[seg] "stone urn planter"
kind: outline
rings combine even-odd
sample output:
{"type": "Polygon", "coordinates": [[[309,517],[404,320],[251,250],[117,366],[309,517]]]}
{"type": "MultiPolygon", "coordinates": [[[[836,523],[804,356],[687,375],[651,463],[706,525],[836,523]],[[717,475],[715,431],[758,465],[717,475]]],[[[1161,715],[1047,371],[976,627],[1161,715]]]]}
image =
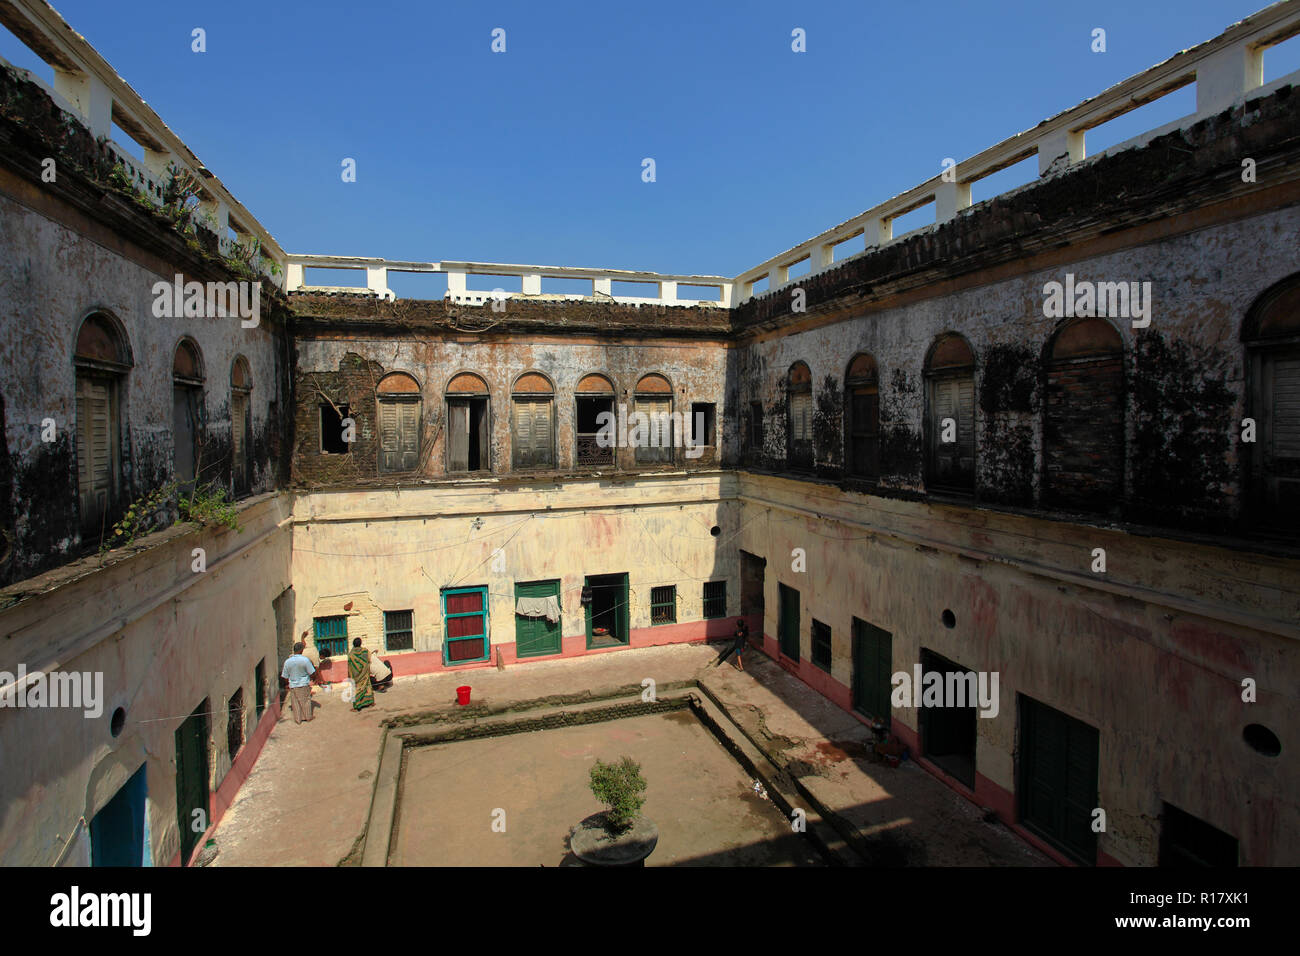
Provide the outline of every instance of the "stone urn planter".
{"type": "Polygon", "coordinates": [[[587,817],[574,828],[570,836],[570,850],[584,865],[606,867],[627,867],[644,866],[644,861],[656,848],[658,837],[657,826],[645,816],[638,816],[627,829],[612,832],[607,825],[607,814],[603,811],[587,817]]]}

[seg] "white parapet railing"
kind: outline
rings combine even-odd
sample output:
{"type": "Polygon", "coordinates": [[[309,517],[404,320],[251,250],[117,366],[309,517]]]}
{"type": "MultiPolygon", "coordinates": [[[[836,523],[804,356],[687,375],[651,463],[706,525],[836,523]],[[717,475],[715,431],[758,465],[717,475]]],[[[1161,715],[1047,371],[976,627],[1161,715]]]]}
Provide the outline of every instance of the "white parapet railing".
{"type": "Polygon", "coordinates": [[[732,303],[732,283],[723,276],[676,275],[624,270],[454,261],[426,262],[399,261],[376,258],[289,254],[286,259],[286,292],[362,292],[362,287],[353,285],[308,285],[303,281],[306,268],[337,270],[354,273],[364,270],[366,278],[365,290],[385,300],[397,298],[389,287],[389,272],[441,273],[447,276],[446,298],[459,304],[482,305],[496,298],[519,298],[541,300],[602,300],[626,304],[729,307],[732,303]],[[545,293],[542,286],[546,279],[591,282],[591,291],[580,293],[545,293]],[[503,278],[520,280],[520,290],[507,290],[498,287],[488,290],[467,288],[467,279],[472,276],[490,279],[503,278]],[[646,295],[613,294],[614,282],[644,284],[646,295]],[[690,295],[692,289],[716,290],[715,298],[695,298],[690,295]]]}
{"type": "Polygon", "coordinates": [[[0,59],[1,63],[44,89],[61,109],[78,118],[93,136],[102,141],[142,194],[161,207],[170,164],[196,178],[201,188],[196,217],[217,236],[221,251],[227,254],[237,242],[247,247],[255,238],[260,245],[263,271],[276,285],[283,285],[284,251],[257,219],[242,205],[82,35],[76,32],[46,0],[0,0],[0,23],[55,71],[52,88],[43,78],[0,59]],[[112,138],[114,124],[135,141],[144,155],[141,161],[112,138]],[[270,263],[275,262],[281,271],[276,275],[270,263]]]}
{"type": "Polygon", "coordinates": [[[764,295],[845,262],[833,260],[835,246],[862,236],[863,246],[857,256],[950,221],[971,207],[971,184],[1037,154],[1040,177],[1053,175],[1085,160],[1085,132],[1195,82],[1196,112],[1104,150],[1099,156],[1145,144],[1155,137],[1192,124],[1243,102],[1248,95],[1262,95],[1300,82],[1300,70],[1263,85],[1263,53],[1267,49],[1300,33],[1300,0],[1282,0],[1229,27],[1223,34],[1178,54],[1035,126],[995,145],[892,198],[793,247],[735,277],[733,299],[737,305],[755,296],[754,284],[768,280],[764,295]],[[893,221],[933,202],[936,223],[894,237],[893,221]],[[808,262],[808,270],[792,280],[789,270],[808,262]]]}

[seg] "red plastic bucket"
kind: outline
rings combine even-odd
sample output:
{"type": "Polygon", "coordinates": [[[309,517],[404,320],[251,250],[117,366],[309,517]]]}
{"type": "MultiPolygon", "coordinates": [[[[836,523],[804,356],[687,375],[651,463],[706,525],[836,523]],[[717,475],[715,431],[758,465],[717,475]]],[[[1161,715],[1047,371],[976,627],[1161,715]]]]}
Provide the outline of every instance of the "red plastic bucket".
{"type": "Polygon", "coordinates": [[[460,686],[456,688],[458,706],[459,705],[468,705],[470,702],[471,686],[460,686]]]}

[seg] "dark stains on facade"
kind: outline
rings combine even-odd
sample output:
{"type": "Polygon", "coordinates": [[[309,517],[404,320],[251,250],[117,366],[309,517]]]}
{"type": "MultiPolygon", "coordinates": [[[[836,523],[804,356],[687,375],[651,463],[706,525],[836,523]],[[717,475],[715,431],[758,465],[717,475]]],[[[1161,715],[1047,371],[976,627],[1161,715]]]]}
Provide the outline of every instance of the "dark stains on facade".
{"type": "Polygon", "coordinates": [[[920,431],[908,425],[907,409],[917,402],[918,386],[902,367],[895,367],[890,371],[888,388],[882,386],[880,396],[880,486],[885,487],[915,488],[921,482],[923,467],[923,443],[920,431]]]}
{"type": "Polygon", "coordinates": [[[824,477],[838,477],[843,471],[843,390],[834,376],[827,375],[815,396],[812,430],[814,443],[815,467],[817,474],[824,477]]]}
{"type": "Polygon", "coordinates": [[[980,501],[1030,508],[1034,503],[1034,477],[1036,466],[1033,417],[1037,411],[1038,360],[1032,349],[1019,345],[992,345],[984,350],[978,397],[982,417],[983,429],[977,456],[980,501]]]}
{"type": "Polygon", "coordinates": [[[1169,339],[1154,330],[1145,330],[1136,343],[1131,397],[1135,421],[1135,447],[1130,457],[1132,481],[1129,515],[1130,519],[1198,530],[1221,530],[1230,525],[1237,508],[1225,492],[1236,484],[1231,462],[1231,438],[1239,432],[1232,416],[1236,398],[1222,377],[1207,372],[1216,366],[1210,356],[1182,341],[1169,339]]]}

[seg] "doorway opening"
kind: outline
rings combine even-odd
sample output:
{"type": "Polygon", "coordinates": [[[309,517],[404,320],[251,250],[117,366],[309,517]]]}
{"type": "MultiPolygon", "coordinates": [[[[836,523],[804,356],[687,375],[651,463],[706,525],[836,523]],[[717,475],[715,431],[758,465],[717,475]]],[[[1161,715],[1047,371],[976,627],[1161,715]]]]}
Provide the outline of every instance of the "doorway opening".
{"type": "MultiPolygon", "coordinates": [[[[925,706],[920,709],[920,719],[923,755],[969,789],[974,789],[976,762],[976,740],[977,702],[968,700],[966,706],[951,706],[952,702],[945,700],[945,706],[935,707],[925,706]]],[[[928,679],[924,676],[934,672],[942,673],[945,687],[949,686],[948,674],[975,675],[968,669],[928,650],[922,649],[920,662],[922,666],[923,682],[928,679]]]]}
{"type": "Polygon", "coordinates": [[[453,472],[474,472],[490,470],[488,407],[488,398],[467,398],[463,399],[448,399],[448,471],[453,472]]]}
{"type": "Polygon", "coordinates": [[[91,866],[96,867],[143,867],[146,862],[146,769],[143,763],[115,795],[92,819],[90,825],[91,847],[91,866]]]}
{"type": "Polygon", "coordinates": [[[624,573],[599,575],[587,575],[584,581],[585,590],[590,589],[591,600],[586,605],[587,643],[588,649],[627,645],[630,641],[628,609],[628,575],[624,573]]]}
{"type": "Polygon", "coordinates": [[[1238,842],[1235,837],[1166,802],[1163,809],[1158,865],[1164,867],[1238,867],[1238,842]]]}

